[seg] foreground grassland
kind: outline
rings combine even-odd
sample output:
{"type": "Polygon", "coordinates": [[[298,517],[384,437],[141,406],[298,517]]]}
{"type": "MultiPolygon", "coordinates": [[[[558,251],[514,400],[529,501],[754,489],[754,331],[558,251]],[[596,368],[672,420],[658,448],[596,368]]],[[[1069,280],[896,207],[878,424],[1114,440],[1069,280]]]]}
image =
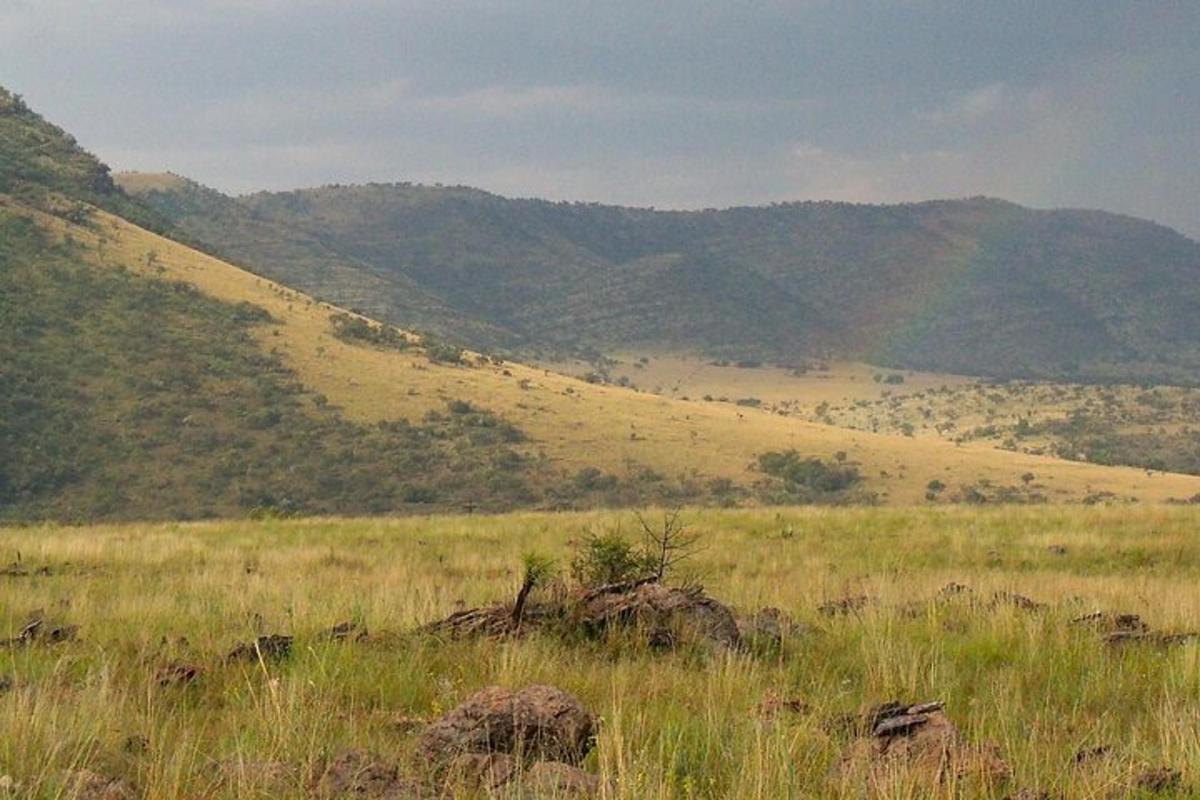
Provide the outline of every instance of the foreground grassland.
{"type": "Polygon", "coordinates": [[[1157,796],[1192,796],[1200,780],[1200,648],[1192,641],[1170,647],[1105,645],[1097,632],[1069,621],[1095,609],[1137,613],[1157,631],[1200,630],[1200,512],[1186,508],[1056,508],[694,511],[686,517],[708,546],[678,577],[699,577],[711,595],[744,611],[777,606],[806,627],[779,647],[730,652],[691,647],[663,653],[623,640],[569,643],[542,633],[505,641],[443,641],[409,634],[421,622],[516,593],[522,555],[532,550],[565,563],[584,532],[636,527],[633,516],[619,513],[251,522],[1,530],[0,554],[21,566],[0,578],[0,638],[15,636],[32,611],[79,628],[77,640],[0,648],[0,775],[21,784],[24,797],[58,798],[66,773],[82,768],[125,779],[148,798],[304,797],[303,776],[280,788],[253,765],[285,761],[302,776],[336,750],[362,746],[411,768],[414,735],[403,719],[434,717],[484,686],[548,683],[570,691],[603,718],[598,744],[584,765],[614,783],[606,798],[778,798],[862,796],[862,787],[830,773],[847,743],[833,719],[887,700],[941,700],[969,742],[996,744],[1014,773],[1010,782],[991,786],[964,778],[932,788],[902,774],[884,793],[891,797],[1007,797],[1024,788],[1066,798],[1141,796],[1128,788],[1140,769],[1167,766],[1182,771],[1182,785],[1157,796]],[[224,663],[230,648],[263,632],[295,635],[293,655],[278,663],[224,663]],[[372,635],[365,641],[332,643],[321,632],[346,619],[363,623],[372,635]],[[201,673],[189,686],[158,685],[159,670],[172,663],[196,665],[201,673]],[[820,603],[866,595],[872,604],[847,615],[823,616],[820,603]],[[1048,605],[1041,611],[988,602],[995,592],[1016,592],[1048,605]],[[952,600],[938,600],[939,589],[953,581],[974,589],[952,600]],[[1110,746],[1107,756],[1075,764],[1077,751],[1110,746]],[[772,699],[799,702],[772,711],[772,699]]]}

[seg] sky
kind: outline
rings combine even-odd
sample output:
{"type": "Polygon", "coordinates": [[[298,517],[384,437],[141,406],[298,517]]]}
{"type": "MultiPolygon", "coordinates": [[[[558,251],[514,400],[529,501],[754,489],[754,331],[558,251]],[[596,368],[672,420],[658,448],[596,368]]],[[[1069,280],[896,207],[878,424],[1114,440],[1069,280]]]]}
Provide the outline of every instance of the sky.
{"type": "Polygon", "coordinates": [[[173,171],[231,193],[367,181],[465,184],[509,195],[673,208],[699,208],[813,199],[884,203],[989,194],[1037,207],[1096,207],[1150,218],[1200,239],[1200,1],[1194,0],[792,0],[683,2],[666,0],[0,0],[0,81],[118,170],[173,171]]]}

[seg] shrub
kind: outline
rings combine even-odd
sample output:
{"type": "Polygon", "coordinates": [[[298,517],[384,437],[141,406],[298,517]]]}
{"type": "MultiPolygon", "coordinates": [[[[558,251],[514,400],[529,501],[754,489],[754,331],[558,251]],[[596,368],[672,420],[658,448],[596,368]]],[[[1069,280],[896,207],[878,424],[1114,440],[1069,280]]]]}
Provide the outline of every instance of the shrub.
{"type": "Polygon", "coordinates": [[[804,489],[822,492],[838,492],[851,488],[862,479],[856,467],[830,465],[814,457],[803,458],[795,449],[784,451],[772,451],[760,454],[757,460],[757,466],[764,474],[780,479],[789,490],[804,489]]]}
{"type": "Polygon", "coordinates": [[[653,566],[648,556],[618,531],[606,533],[585,535],[570,565],[571,579],[583,586],[596,586],[633,580],[646,576],[652,572],[653,566]]]}

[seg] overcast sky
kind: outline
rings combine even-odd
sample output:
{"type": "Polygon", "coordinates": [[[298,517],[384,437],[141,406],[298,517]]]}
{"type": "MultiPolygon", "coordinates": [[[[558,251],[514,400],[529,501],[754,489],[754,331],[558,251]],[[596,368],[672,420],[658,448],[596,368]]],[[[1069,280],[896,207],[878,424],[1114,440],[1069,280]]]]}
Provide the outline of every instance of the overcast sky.
{"type": "Polygon", "coordinates": [[[691,2],[668,0],[477,0],[0,0],[0,83],[25,95],[30,104],[118,169],[172,170],[229,192],[375,180],[463,183],[511,195],[689,208],[822,198],[880,202],[989,194],[1036,206],[1095,207],[1149,217],[1200,238],[1200,0],[962,0],[691,2]]]}

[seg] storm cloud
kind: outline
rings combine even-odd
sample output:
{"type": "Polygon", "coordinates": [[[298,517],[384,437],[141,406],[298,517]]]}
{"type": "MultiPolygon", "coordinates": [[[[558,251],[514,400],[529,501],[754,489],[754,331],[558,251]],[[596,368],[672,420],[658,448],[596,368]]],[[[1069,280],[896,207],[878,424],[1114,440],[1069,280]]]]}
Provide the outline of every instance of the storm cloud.
{"type": "Polygon", "coordinates": [[[370,181],[416,181],[473,185],[510,195],[691,208],[805,199],[887,202],[989,194],[1040,207],[1093,207],[1145,216],[1200,237],[1200,165],[1195,156],[1200,112],[1200,4],[1193,2],[1119,2],[1112,0],[825,2],[500,2],[300,0],[9,0],[0,7],[0,80],[118,169],[172,170],[230,192],[370,181]]]}

